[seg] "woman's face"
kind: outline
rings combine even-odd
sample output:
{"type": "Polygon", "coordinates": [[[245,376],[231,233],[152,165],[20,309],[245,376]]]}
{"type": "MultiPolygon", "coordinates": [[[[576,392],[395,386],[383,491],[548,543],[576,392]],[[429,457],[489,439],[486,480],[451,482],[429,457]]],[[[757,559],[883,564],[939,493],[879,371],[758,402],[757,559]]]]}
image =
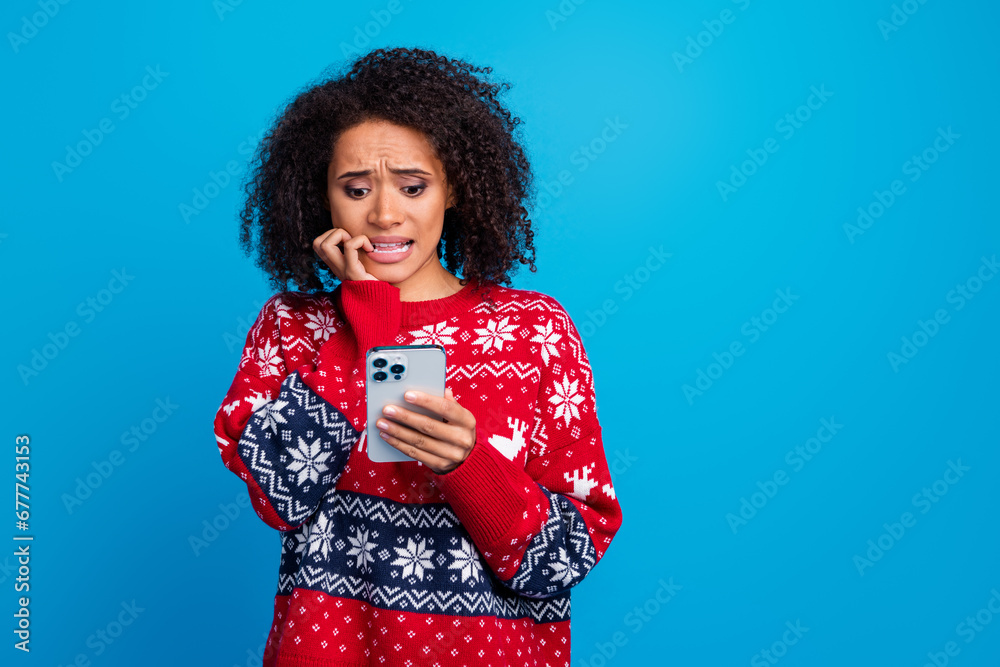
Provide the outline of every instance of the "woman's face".
{"type": "Polygon", "coordinates": [[[405,281],[411,288],[438,279],[445,273],[436,252],[442,233],[445,209],[452,205],[451,191],[446,181],[443,167],[425,136],[416,130],[382,121],[367,121],[343,132],[335,144],[327,176],[327,201],[333,227],[345,229],[351,236],[366,235],[374,246],[374,253],[359,248],[358,257],[366,271],[377,278],[398,286],[405,281]],[[391,245],[403,241],[406,245],[391,245]]]}

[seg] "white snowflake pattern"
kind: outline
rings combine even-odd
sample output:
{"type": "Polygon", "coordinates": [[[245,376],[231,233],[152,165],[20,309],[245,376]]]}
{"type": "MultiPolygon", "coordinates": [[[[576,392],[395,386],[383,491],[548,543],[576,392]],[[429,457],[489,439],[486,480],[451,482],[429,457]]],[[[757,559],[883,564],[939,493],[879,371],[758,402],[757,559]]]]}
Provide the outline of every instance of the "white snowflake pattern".
{"type": "Polygon", "coordinates": [[[370,532],[366,529],[356,528],[355,537],[348,536],[348,539],[352,546],[351,550],[347,552],[347,556],[357,556],[356,566],[363,571],[370,571],[370,565],[374,560],[374,556],[370,551],[377,546],[376,543],[370,540],[370,532]]]}
{"type": "Polygon", "coordinates": [[[278,431],[278,425],[287,423],[281,412],[288,404],[288,402],[276,399],[264,405],[262,416],[264,428],[269,430],[276,435],[278,431]]]}
{"type": "Polygon", "coordinates": [[[281,375],[280,369],[283,362],[281,357],[279,348],[273,345],[269,339],[258,349],[258,360],[265,374],[272,375],[281,375]]]}
{"type": "Polygon", "coordinates": [[[564,375],[563,381],[554,383],[554,393],[548,400],[556,405],[555,418],[563,417],[567,426],[572,418],[580,419],[580,414],[577,406],[585,399],[578,393],[578,380],[570,381],[568,375],[564,375]]]}
{"type": "Polygon", "coordinates": [[[414,338],[413,344],[424,345],[453,345],[457,343],[450,335],[458,331],[458,327],[448,327],[444,321],[439,323],[425,326],[420,329],[409,332],[414,338]]]}
{"type": "Polygon", "coordinates": [[[318,550],[323,558],[328,558],[332,550],[332,541],[334,537],[333,526],[327,518],[326,514],[321,513],[317,517],[315,521],[311,526],[309,533],[309,551],[318,550]]]}
{"type": "Polygon", "coordinates": [[[301,530],[294,532],[295,546],[294,553],[302,553],[308,543],[310,534],[309,529],[311,524],[307,522],[302,525],[301,530]]]}
{"type": "Polygon", "coordinates": [[[307,321],[305,327],[313,331],[314,340],[327,341],[332,334],[336,332],[336,321],[332,314],[324,311],[306,312],[307,321]]]}
{"type": "Polygon", "coordinates": [[[288,466],[291,471],[298,473],[297,483],[301,486],[306,478],[313,482],[318,482],[319,474],[327,470],[327,465],[320,459],[324,459],[319,437],[312,443],[308,443],[298,436],[298,448],[288,450],[295,460],[288,466]]]}
{"type": "Polygon", "coordinates": [[[549,364],[550,355],[554,357],[559,355],[558,349],[555,344],[562,338],[562,334],[553,332],[553,324],[550,319],[544,326],[540,325],[532,325],[538,333],[529,341],[540,343],[541,352],[543,360],[546,366],[549,364]]]}
{"type": "Polygon", "coordinates": [[[483,352],[488,351],[492,347],[496,347],[497,351],[502,350],[504,341],[514,341],[515,339],[512,333],[517,330],[517,324],[512,324],[508,325],[509,317],[506,317],[498,322],[493,320],[489,320],[485,328],[476,328],[475,331],[480,337],[473,342],[474,345],[483,345],[483,352]]]}
{"type": "Polygon", "coordinates": [[[559,547],[559,559],[549,564],[553,571],[553,575],[551,581],[558,581],[561,585],[566,586],[579,576],[579,574],[574,564],[568,558],[565,548],[559,547]]]}
{"type": "Polygon", "coordinates": [[[408,577],[415,574],[419,579],[423,580],[424,568],[433,569],[432,559],[435,552],[426,547],[426,540],[420,540],[418,545],[413,539],[408,538],[406,548],[394,547],[400,556],[390,564],[396,566],[403,566],[402,575],[408,577]]]}
{"type": "Polygon", "coordinates": [[[468,578],[478,582],[483,569],[477,553],[473,546],[463,538],[459,549],[448,549],[455,559],[449,566],[449,569],[459,569],[461,573],[461,577],[463,584],[468,578]]]}

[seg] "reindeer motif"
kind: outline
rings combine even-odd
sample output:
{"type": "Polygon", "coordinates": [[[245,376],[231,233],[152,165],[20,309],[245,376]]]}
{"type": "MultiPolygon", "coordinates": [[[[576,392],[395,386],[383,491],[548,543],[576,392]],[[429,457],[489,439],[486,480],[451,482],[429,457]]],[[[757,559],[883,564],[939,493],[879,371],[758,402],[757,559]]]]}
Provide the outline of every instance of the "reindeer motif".
{"type": "Polygon", "coordinates": [[[585,501],[587,496],[592,489],[598,485],[598,482],[589,478],[589,474],[594,470],[595,464],[589,466],[585,466],[580,470],[574,470],[571,478],[570,473],[564,473],[565,480],[573,484],[574,490],[569,495],[581,501],[585,501]]]}
{"type": "Polygon", "coordinates": [[[510,438],[498,435],[491,435],[488,442],[499,451],[507,458],[513,461],[526,443],[524,436],[528,424],[516,419],[508,417],[507,420],[508,425],[513,429],[512,437],[510,438]]]}

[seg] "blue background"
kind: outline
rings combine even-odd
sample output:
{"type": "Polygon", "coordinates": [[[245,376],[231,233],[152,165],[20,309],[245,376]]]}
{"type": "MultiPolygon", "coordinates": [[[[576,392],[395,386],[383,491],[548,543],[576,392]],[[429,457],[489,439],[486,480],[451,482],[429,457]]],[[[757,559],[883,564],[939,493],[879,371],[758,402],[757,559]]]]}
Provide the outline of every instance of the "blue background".
{"type": "MultiPolygon", "coordinates": [[[[507,100],[520,118],[542,198],[535,210],[538,273],[519,272],[513,286],[549,293],[566,307],[583,334],[595,375],[598,407],[625,523],[602,562],[574,592],[572,665],[765,665],[903,664],[999,665],[1000,618],[982,611],[977,632],[961,624],[985,608],[1000,585],[997,321],[1000,287],[986,261],[1000,252],[995,196],[998,173],[996,4],[972,1],[807,3],[715,0],[680,3],[573,2],[439,3],[405,0],[385,26],[372,21],[389,3],[69,2],[47,19],[38,1],[3,4],[6,151],[0,249],[5,291],[4,478],[14,488],[14,436],[31,436],[31,650],[26,657],[5,628],[4,664],[70,665],[81,654],[94,665],[257,665],[271,617],[279,550],[276,534],[248,510],[223,521],[246,487],[221,463],[211,424],[236,370],[245,333],[272,290],[237,244],[238,176],[186,220],[181,212],[235,159],[243,170],[247,152],[283,104],[330,65],[378,46],[420,46],[485,65],[513,84],[507,100]],[[70,172],[53,168],[104,119],[114,127],[70,172]],[[117,449],[120,463],[80,503],[65,502],[117,449]],[[149,67],[162,73],[126,118],[115,100],[142,83],[149,67]],[[134,620],[109,644],[96,638],[134,600],[134,620]],[[226,527],[196,553],[189,540],[213,521],[226,527]],[[155,429],[130,452],[121,436],[142,424],[155,429]],[[132,276],[120,293],[105,292],[116,270],[132,276]],[[161,424],[151,420],[158,400],[177,406],[161,424]],[[46,346],[50,357],[36,374],[21,373],[46,346]],[[881,215],[852,233],[861,206],[881,215]],[[933,142],[950,127],[953,140],[938,154],[933,142]],[[811,445],[810,461],[786,454],[811,445]],[[102,311],[88,310],[87,299],[103,297],[102,311]],[[926,151],[925,171],[910,161],[926,151]],[[670,258],[650,261],[651,246],[670,258]],[[823,419],[843,426],[820,432],[823,419]]],[[[14,518],[8,514],[10,538],[0,557],[0,606],[10,629],[15,608],[14,518]]]]}

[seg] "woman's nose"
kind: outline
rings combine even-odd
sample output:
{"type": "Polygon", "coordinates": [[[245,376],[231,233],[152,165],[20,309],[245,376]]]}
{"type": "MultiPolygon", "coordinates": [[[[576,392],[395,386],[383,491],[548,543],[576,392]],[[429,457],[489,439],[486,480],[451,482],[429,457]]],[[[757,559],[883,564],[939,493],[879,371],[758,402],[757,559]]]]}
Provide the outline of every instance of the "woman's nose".
{"type": "Polygon", "coordinates": [[[373,198],[374,204],[374,209],[370,217],[370,221],[380,226],[386,226],[395,224],[403,221],[403,211],[397,198],[391,188],[379,188],[376,197],[373,198]]]}

